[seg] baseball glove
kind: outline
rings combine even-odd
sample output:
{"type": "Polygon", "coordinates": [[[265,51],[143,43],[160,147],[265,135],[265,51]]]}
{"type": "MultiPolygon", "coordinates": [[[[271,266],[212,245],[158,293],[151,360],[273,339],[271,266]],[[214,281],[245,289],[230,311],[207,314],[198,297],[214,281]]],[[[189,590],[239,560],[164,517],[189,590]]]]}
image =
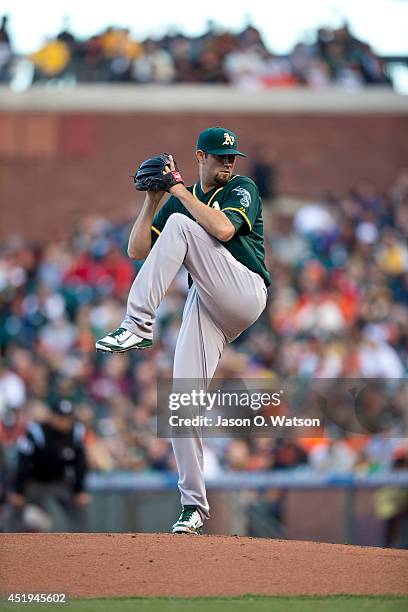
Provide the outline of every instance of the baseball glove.
{"type": "Polygon", "coordinates": [[[168,191],[173,186],[179,183],[185,184],[175,162],[175,170],[166,171],[166,166],[170,169],[170,161],[167,153],[144,160],[141,165],[133,177],[136,190],[141,191],[168,191]]]}

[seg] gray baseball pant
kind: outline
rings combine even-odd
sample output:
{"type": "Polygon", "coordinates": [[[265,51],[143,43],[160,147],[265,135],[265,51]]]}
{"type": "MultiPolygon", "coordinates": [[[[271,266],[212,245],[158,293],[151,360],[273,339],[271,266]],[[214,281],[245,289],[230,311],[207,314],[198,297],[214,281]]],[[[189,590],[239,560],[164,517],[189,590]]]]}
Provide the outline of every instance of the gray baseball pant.
{"type": "MultiPolygon", "coordinates": [[[[136,277],[129,294],[126,317],[120,326],[143,338],[152,339],[156,311],[167,290],[182,265],[186,267],[194,282],[189,292],[185,306],[174,358],[173,379],[191,379],[202,381],[207,386],[213,376],[225,345],[235,339],[258,318],[265,308],[267,292],[262,278],[237,261],[222,244],[197,223],[181,213],[174,213],[169,217],[163,230],[136,277]]],[[[178,483],[182,505],[197,505],[203,518],[209,518],[209,509],[203,475],[203,453],[201,437],[186,438],[171,438],[179,476],[178,483]]]]}

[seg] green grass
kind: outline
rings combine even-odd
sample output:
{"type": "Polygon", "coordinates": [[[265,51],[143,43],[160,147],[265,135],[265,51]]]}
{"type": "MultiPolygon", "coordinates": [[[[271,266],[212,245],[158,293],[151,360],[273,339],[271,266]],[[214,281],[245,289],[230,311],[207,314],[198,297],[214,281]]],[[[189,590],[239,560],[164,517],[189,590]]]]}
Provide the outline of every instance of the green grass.
{"type": "Polygon", "coordinates": [[[177,612],[282,612],[313,612],[318,611],[343,612],[344,610],[393,612],[408,611],[408,596],[362,596],[342,595],[325,597],[321,596],[256,596],[248,595],[240,597],[198,597],[194,598],[156,597],[117,598],[95,599],[73,599],[64,604],[15,604],[5,601],[0,602],[0,612],[4,612],[24,608],[45,610],[50,612],[66,610],[74,612],[177,612]]]}

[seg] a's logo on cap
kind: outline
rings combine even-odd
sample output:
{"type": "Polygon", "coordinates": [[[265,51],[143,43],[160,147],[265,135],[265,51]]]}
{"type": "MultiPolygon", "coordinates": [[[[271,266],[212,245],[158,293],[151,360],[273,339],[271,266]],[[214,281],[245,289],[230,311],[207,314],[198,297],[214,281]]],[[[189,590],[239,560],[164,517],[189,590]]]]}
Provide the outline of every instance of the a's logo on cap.
{"type": "Polygon", "coordinates": [[[224,142],[221,144],[226,145],[231,145],[231,147],[234,143],[235,138],[228,133],[226,131],[224,134],[224,142]]]}

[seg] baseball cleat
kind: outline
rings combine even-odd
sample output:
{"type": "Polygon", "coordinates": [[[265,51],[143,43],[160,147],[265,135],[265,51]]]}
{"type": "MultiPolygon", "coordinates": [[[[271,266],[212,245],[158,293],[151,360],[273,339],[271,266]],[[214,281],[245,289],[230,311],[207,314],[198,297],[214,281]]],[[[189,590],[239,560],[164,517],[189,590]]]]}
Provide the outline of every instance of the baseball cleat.
{"type": "Polygon", "coordinates": [[[202,534],[203,521],[198,511],[197,506],[191,505],[183,506],[183,510],[175,524],[172,527],[172,533],[177,534],[184,534],[182,533],[200,535],[202,534]]]}
{"type": "Polygon", "coordinates": [[[119,327],[119,328],[97,341],[95,345],[97,351],[108,352],[114,352],[118,353],[125,352],[132,349],[137,349],[142,350],[152,346],[152,341],[150,340],[139,337],[123,327],[119,327]]]}

